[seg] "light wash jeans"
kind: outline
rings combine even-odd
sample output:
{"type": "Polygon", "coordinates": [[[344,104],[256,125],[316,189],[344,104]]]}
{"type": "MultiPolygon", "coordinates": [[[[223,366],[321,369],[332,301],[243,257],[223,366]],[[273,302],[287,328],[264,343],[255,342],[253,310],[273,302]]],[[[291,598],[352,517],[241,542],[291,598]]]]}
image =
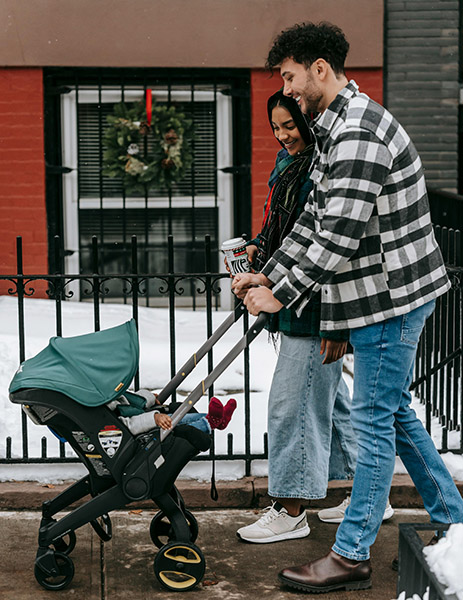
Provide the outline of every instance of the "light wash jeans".
{"type": "Polygon", "coordinates": [[[180,420],[179,424],[185,425],[189,425],[207,433],[211,433],[211,428],[205,413],[188,413],[180,420]]]}
{"type": "Polygon", "coordinates": [[[320,339],[313,337],[295,337],[281,334],[281,345],[269,396],[268,421],[269,465],[269,496],[276,498],[318,499],[326,496],[328,480],[352,478],[355,468],[357,445],[349,417],[351,401],[347,386],[342,377],[342,359],[329,365],[322,365],[323,358],[320,354],[320,339]]]}
{"type": "Polygon", "coordinates": [[[412,380],[417,344],[425,321],[434,310],[435,300],[406,314],[365,327],[351,330],[351,343],[354,349],[354,390],[351,418],[358,442],[358,458],[350,505],[338,530],[333,548],[336,553],[354,560],[365,560],[369,558],[369,550],[377,535],[387,502],[394,469],[396,448],[416,487],[433,522],[450,523],[463,521],[463,501],[451,477],[427,432],[409,405],[411,400],[409,389],[412,380]]]}

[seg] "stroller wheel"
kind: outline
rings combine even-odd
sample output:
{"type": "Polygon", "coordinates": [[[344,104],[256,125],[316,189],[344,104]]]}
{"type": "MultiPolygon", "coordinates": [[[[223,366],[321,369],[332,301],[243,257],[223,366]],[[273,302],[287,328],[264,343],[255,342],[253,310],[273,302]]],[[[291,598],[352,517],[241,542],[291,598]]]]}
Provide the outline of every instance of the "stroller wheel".
{"type": "Polygon", "coordinates": [[[54,545],[55,550],[61,553],[68,555],[73,551],[76,545],[76,535],[74,531],[70,531],[67,535],[60,538],[52,542],[53,547],[54,545]]]}
{"type": "MultiPolygon", "coordinates": [[[[174,536],[170,521],[163,511],[159,511],[153,518],[150,525],[150,536],[155,546],[159,548],[163,547],[164,545],[173,540],[174,536]]],[[[190,511],[183,509],[183,513],[187,521],[190,531],[190,540],[193,544],[196,540],[198,535],[198,524],[196,519],[190,511]]]]}
{"type": "Polygon", "coordinates": [[[161,585],[168,590],[177,591],[185,591],[191,589],[200,583],[205,573],[205,559],[200,549],[192,543],[180,542],[170,542],[161,548],[154,560],[154,571],[157,578],[161,585]]]}
{"type": "Polygon", "coordinates": [[[37,581],[42,587],[48,590],[55,590],[53,591],[61,590],[68,586],[72,580],[74,575],[74,567],[72,559],[65,554],[59,552],[55,552],[55,560],[59,571],[55,574],[49,574],[44,571],[36,564],[34,569],[34,573],[37,581]]]}

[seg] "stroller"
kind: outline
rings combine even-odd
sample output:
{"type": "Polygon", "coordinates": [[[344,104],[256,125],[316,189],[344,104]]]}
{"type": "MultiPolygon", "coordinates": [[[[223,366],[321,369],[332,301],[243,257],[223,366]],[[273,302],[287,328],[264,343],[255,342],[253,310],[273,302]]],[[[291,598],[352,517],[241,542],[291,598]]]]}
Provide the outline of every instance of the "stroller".
{"type": "MultiPolygon", "coordinates": [[[[263,329],[268,317],[262,313],[240,340],[213,370],[176,409],[172,416],[172,430],[161,430],[154,426],[150,432],[134,436],[107,404],[126,392],[138,368],[139,354],[138,335],[134,320],[107,330],[70,338],[52,337],[48,346],[37,355],[21,364],[10,385],[10,401],[22,405],[22,409],[36,424],[45,425],[63,442],[68,442],[88,470],[88,474],[50,501],[43,502],[34,573],[39,584],[48,590],[62,590],[71,583],[74,573],[74,566],[70,555],[76,544],[75,530],[89,522],[102,541],[109,541],[113,535],[109,512],[135,501],[151,499],[160,509],[150,523],[150,538],[159,550],[154,559],[154,572],[161,585],[168,590],[183,591],[191,589],[201,582],[205,571],[205,558],[195,543],[198,533],[198,524],[193,514],[186,509],[182,496],[175,486],[176,478],[185,465],[201,451],[207,450],[211,443],[211,436],[188,425],[177,425],[217,378],[263,329]],[[91,497],[58,520],[55,515],[86,496],[91,497]]],[[[160,393],[158,399],[162,404],[223,335],[246,311],[241,303],[183,366],[160,393]]]]}

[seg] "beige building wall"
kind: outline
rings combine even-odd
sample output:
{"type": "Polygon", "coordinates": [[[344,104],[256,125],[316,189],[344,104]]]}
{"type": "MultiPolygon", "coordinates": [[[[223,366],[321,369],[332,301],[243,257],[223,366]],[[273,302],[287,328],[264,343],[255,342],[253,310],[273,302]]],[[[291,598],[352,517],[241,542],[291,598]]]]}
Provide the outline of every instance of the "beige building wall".
{"type": "Polygon", "coordinates": [[[212,67],[259,68],[264,66],[266,56],[273,39],[282,30],[298,22],[327,20],[341,26],[352,46],[347,65],[352,68],[383,67],[383,0],[0,0],[0,20],[2,31],[0,38],[0,66],[27,66],[188,67],[212,67]]]}

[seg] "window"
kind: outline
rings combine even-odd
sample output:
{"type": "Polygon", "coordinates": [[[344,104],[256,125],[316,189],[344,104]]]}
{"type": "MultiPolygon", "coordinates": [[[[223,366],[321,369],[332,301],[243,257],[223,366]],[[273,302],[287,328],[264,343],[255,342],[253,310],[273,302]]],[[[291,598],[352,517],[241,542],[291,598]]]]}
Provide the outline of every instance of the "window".
{"type": "MultiPolygon", "coordinates": [[[[91,237],[97,235],[102,252],[99,271],[106,274],[127,272],[127,251],[130,247],[131,235],[137,235],[139,248],[139,270],[148,274],[167,272],[167,234],[174,234],[175,271],[187,273],[201,272],[205,266],[201,264],[204,235],[209,233],[214,254],[212,270],[224,270],[218,250],[221,241],[233,236],[233,175],[220,170],[233,164],[231,119],[232,101],[230,95],[221,93],[228,88],[203,85],[197,87],[177,85],[166,89],[151,87],[156,102],[177,105],[193,120],[195,133],[192,147],[194,162],[189,172],[169,193],[165,190],[150,190],[149,194],[125,195],[120,181],[103,176],[103,138],[108,116],[117,102],[129,103],[144,100],[144,87],[78,87],[63,95],[61,100],[63,164],[73,170],[63,176],[64,223],[67,272],[91,273],[91,237]]],[[[150,304],[162,304],[162,295],[153,283],[147,292],[150,304]]],[[[123,296],[120,284],[112,282],[108,295],[115,299],[123,296]]],[[[227,308],[231,302],[227,291],[222,293],[221,304],[227,308]]],[[[189,297],[195,293],[193,284],[184,294],[189,297]]],[[[82,290],[74,289],[74,296],[80,299],[82,290]]]]}

